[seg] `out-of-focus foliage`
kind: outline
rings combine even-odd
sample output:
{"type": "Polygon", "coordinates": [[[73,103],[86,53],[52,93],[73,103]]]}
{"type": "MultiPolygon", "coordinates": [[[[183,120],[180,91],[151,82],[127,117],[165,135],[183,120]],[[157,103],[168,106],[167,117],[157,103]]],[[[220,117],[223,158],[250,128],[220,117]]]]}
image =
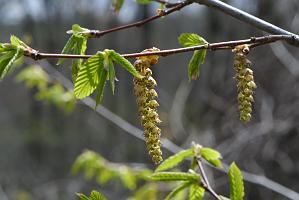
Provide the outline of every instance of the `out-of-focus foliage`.
{"type": "Polygon", "coordinates": [[[53,82],[49,77],[47,73],[43,70],[41,66],[35,65],[31,65],[33,66],[29,66],[24,69],[16,76],[16,80],[19,82],[24,82],[26,86],[30,89],[35,88],[37,89],[36,96],[35,94],[36,99],[53,105],[56,106],[67,113],[69,113],[74,110],[75,104],[75,100],[74,96],[73,91],[68,91],[64,89],[61,85],[56,82],[53,82]]]}
{"type": "Polygon", "coordinates": [[[85,195],[81,193],[77,193],[77,197],[78,196],[80,200],[106,200],[106,197],[102,195],[102,194],[97,191],[93,191],[89,194],[91,195],[88,197],[85,195]]]}
{"type": "MultiPolygon", "coordinates": [[[[156,199],[160,194],[164,195],[165,191],[160,187],[171,188],[170,192],[165,198],[166,200],[175,199],[185,199],[188,190],[188,200],[199,200],[203,199],[206,189],[211,190],[203,178],[202,169],[191,162],[188,172],[174,171],[164,171],[175,167],[191,157],[197,161],[195,162],[201,162],[201,157],[217,167],[221,167],[220,162],[221,155],[217,151],[210,148],[204,148],[200,145],[194,143],[191,148],[186,150],[181,151],[162,162],[154,172],[144,167],[138,169],[121,164],[113,163],[109,162],[100,155],[92,151],[87,150],[78,157],[73,165],[72,170],[73,174],[77,174],[78,172],[82,171],[88,180],[95,178],[100,185],[105,184],[110,181],[115,180],[120,180],[124,187],[134,192],[133,193],[129,200],[156,199]],[[141,181],[143,185],[139,185],[141,181]]],[[[229,176],[231,192],[231,200],[243,200],[244,194],[243,181],[241,173],[233,162],[230,169],[229,176]]]]}

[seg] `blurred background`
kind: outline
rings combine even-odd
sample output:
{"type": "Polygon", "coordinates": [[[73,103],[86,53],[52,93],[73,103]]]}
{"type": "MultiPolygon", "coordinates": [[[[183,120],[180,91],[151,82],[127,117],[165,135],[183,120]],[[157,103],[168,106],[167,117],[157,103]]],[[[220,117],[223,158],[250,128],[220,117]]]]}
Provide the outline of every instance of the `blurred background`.
{"type": "MultiPolygon", "coordinates": [[[[179,54],[160,59],[159,63],[153,68],[154,76],[157,80],[160,106],[159,110],[162,120],[162,135],[183,148],[188,148],[192,141],[214,148],[221,152],[227,164],[235,160],[241,169],[267,177],[299,193],[299,134],[299,70],[298,49],[281,43],[276,43],[257,48],[249,54],[258,87],[255,94],[255,102],[252,121],[244,125],[239,120],[236,88],[232,64],[233,56],[229,51],[208,52],[205,64],[201,67],[200,80],[189,82],[187,76],[187,66],[192,53],[179,54]]],[[[72,176],[70,172],[71,167],[77,156],[85,149],[96,151],[112,162],[129,163],[145,163],[149,168],[154,168],[146,151],[144,142],[132,136],[78,101],[73,112],[68,114],[35,98],[35,89],[28,90],[24,84],[15,82],[15,75],[23,69],[21,67],[0,83],[0,200],[10,199],[21,200],[41,199],[43,200],[76,199],[75,192],[88,192],[92,189],[98,189],[112,199],[125,199],[126,192],[116,185],[100,186],[93,181],[86,181],[82,176],[72,176]]],[[[110,0],[9,0],[0,0],[0,42],[8,42],[11,33],[30,42],[32,47],[43,52],[60,53],[69,36],[65,33],[75,23],[90,29],[107,29],[154,15],[159,5],[155,3],[148,5],[138,5],[134,0],[126,0],[123,9],[117,14],[112,12],[110,0]]],[[[178,48],[177,37],[184,32],[192,32],[200,35],[210,42],[244,39],[253,36],[261,36],[265,33],[212,9],[194,4],[180,11],[141,27],[129,29],[106,35],[102,38],[89,40],[87,54],[94,54],[97,50],[113,49],[120,53],[134,53],[153,46],[163,49],[178,48]]],[[[266,0],[226,0],[230,4],[295,33],[299,32],[299,2],[295,0],[274,1],[266,0]]],[[[109,88],[105,92],[102,105],[127,121],[140,128],[135,100],[132,90],[132,77],[122,69],[117,68],[118,80],[114,97],[109,88]]],[[[247,199],[288,199],[259,185],[246,183],[247,199]]],[[[216,191],[228,194],[227,178],[222,174],[208,173],[216,191]]],[[[56,68],[70,79],[71,62],[66,62],[63,67],[56,68]]],[[[47,60],[47,65],[55,66],[56,60],[47,60]]],[[[33,61],[25,59],[24,66],[29,65],[33,61]]],[[[172,154],[164,149],[164,158],[172,154]]]]}

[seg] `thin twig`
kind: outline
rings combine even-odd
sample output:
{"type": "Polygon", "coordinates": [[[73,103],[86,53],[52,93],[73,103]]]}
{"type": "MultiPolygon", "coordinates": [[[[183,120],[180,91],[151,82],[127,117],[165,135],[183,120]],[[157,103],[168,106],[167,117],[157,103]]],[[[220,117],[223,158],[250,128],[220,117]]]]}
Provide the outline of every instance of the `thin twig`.
{"type": "MultiPolygon", "coordinates": [[[[293,41],[294,37],[291,35],[267,35],[269,36],[256,37],[252,37],[249,39],[238,40],[232,41],[228,41],[201,45],[190,47],[180,48],[150,52],[133,53],[129,54],[123,54],[122,56],[126,58],[134,58],[143,56],[156,55],[163,56],[163,57],[180,53],[188,52],[203,49],[208,49],[213,51],[218,50],[223,50],[232,49],[239,45],[250,44],[252,48],[274,42],[279,41],[286,41],[288,42],[293,41]]],[[[59,58],[80,59],[88,59],[93,55],[83,55],[63,54],[41,53],[35,50],[28,49],[28,50],[24,52],[24,56],[30,57],[35,60],[39,60],[49,58],[59,58]]]]}
{"type": "Polygon", "coordinates": [[[241,21],[251,25],[259,29],[260,30],[265,31],[271,34],[276,34],[291,35],[295,38],[293,40],[289,41],[288,40],[289,44],[299,47],[299,35],[297,35],[272,24],[252,15],[223,2],[219,0],[190,0],[193,2],[207,6],[213,8],[233,17],[241,21]]]}
{"type": "Polygon", "coordinates": [[[212,188],[213,187],[211,187],[205,172],[203,167],[202,164],[201,159],[202,158],[198,157],[195,159],[197,160],[197,164],[199,168],[199,170],[203,180],[202,179],[203,187],[207,190],[205,191],[209,192],[215,199],[220,200],[222,199],[217,194],[212,188]]]}
{"type": "Polygon", "coordinates": [[[99,30],[92,30],[84,32],[84,34],[88,35],[91,38],[98,38],[106,34],[126,29],[133,27],[139,27],[143,25],[159,18],[161,18],[172,13],[176,11],[178,11],[184,7],[193,3],[194,2],[187,1],[183,1],[185,2],[178,3],[170,8],[166,10],[158,10],[156,15],[153,16],[143,20],[125,25],[109,29],[103,31],[99,30]]]}

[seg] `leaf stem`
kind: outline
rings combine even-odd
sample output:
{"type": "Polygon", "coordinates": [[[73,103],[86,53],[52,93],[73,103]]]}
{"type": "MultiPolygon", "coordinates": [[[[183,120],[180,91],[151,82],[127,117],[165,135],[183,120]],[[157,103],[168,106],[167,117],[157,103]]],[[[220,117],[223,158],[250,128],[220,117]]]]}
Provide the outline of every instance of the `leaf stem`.
{"type": "Polygon", "coordinates": [[[156,15],[153,16],[136,22],[125,25],[120,26],[102,31],[100,30],[91,30],[83,33],[89,36],[91,38],[98,38],[109,33],[114,32],[133,27],[139,27],[143,25],[159,18],[161,18],[172,13],[176,11],[178,11],[184,7],[193,3],[193,2],[188,1],[184,1],[179,3],[173,4],[164,4],[167,5],[171,5],[169,9],[163,10],[158,10],[156,15]]]}
{"type": "MultiPolygon", "coordinates": [[[[143,56],[156,55],[163,56],[163,57],[180,53],[189,52],[202,49],[208,49],[212,51],[221,50],[229,50],[234,48],[239,45],[248,44],[252,48],[263,45],[271,43],[278,41],[285,41],[290,42],[295,38],[291,35],[267,35],[269,36],[256,37],[252,37],[249,39],[238,40],[221,42],[195,46],[191,47],[180,48],[164,50],[152,52],[146,52],[126,54],[122,54],[123,57],[128,58],[134,58],[143,56]]],[[[24,55],[33,59],[38,60],[50,58],[56,58],[77,59],[87,59],[94,55],[81,55],[67,54],[45,53],[41,53],[33,49],[27,49],[24,53],[24,55]]]]}
{"type": "Polygon", "coordinates": [[[218,200],[222,200],[221,199],[218,194],[214,191],[210,185],[210,184],[207,177],[202,164],[201,159],[200,157],[196,157],[198,168],[199,166],[199,170],[202,177],[202,182],[203,186],[206,190],[207,191],[216,199],[218,200]]]}

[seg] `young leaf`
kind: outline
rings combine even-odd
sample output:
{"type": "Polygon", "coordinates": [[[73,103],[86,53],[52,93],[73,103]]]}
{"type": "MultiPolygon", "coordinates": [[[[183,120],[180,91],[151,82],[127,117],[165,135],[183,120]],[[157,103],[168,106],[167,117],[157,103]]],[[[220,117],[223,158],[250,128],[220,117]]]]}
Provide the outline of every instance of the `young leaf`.
{"type": "MultiPolygon", "coordinates": [[[[66,54],[71,53],[75,45],[75,37],[73,34],[68,40],[61,53],[62,54],[66,54]]],[[[59,59],[57,63],[57,65],[59,65],[63,64],[64,60],[65,59],[59,59]]]]}
{"type": "Polygon", "coordinates": [[[106,200],[106,198],[100,193],[96,191],[92,191],[90,195],[90,198],[88,199],[93,200],[106,200]]]}
{"type": "Polygon", "coordinates": [[[181,172],[156,172],[151,176],[152,180],[157,181],[197,181],[199,180],[199,176],[196,174],[187,173],[181,172]]]}
{"type": "Polygon", "coordinates": [[[201,148],[200,153],[201,157],[207,161],[211,164],[216,167],[218,167],[222,168],[221,160],[220,159],[222,158],[221,154],[217,151],[210,148],[201,148]]]}
{"type": "Polygon", "coordinates": [[[243,200],[244,196],[244,186],[242,174],[241,172],[235,163],[233,162],[230,167],[229,170],[228,174],[229,178],[230,186],[230,199],[233,200],[243,200]]]}
{"type": "Polygon", "coordinates": [[[189,150],[184,150],[172,156],[171,156],[163,162],[156,168],[155,172],[163,171],[177,166],[179,164],[185,159],[193,156],[193,149],[187,149],[189,150]]]}
{"type": "Polygon", "coordinates": [[[206,56],[206,49],[200,49],[202,50],[198,50],[194,51],[193,55],[189,63],[188,70],[188,76],[189,80],[194,80],[198,79],[200,71],[200,65],[203,64],[206,56]]]}
{"type": "Polygon", "coordinates": [[[77,35],[77,34],[81,34],[85,32],[89,31],[89,29],[84,28],[77,24],[73,24],[72,26],[72,30],[71,33],[77,35]]]}
{"type": "Polygon", "coordinates": [[[188,200],[202,200],[204,196],[205,189],[202,187],[197,184],[199,183],[195,183],[191,185],[189,189],[189,196],[188,200]]]}
{"type": "Polygon", "coordinates": [[[196,34],[190,33],[184,33],[180,35],[178,39],[181,46],[185,47],[189,47],[194,46],[206,44],[208,43],[205,39],[200,36],[196,34]]]}
{"type": "Polygon", "coordinates": [[[104,89],[108,74],[107,70],[104,68],[100,68],[102,69],[98,72],[99,74],[99,82],[97,88],[98,93],[96,99],[96,106],[97,106],[101,103],[103,95],[104,89]]]}
{"type": "Polygon", "coordinates": [[[165,200],[168,200],[175,199],[178,194],[185,189],[189,187],[192,183],[193,182],[187,182],[183,183],[175,188],[166,196],[165,200]]]}
{"type": "Polygon", "coordinates": [[[29,46],[22,41],[17,37],[13,35],[10,37],[11,45],[12,45],[16,47],[25,49],[30,48],[29,46]]]}
{"type": "Polygon", "coordinates": [[[122,169],[121,167],[120,173],[120,177],[122,182],[124,186],[131,190],[135,190],[136,188],[136,178],[134,174],[131,169],[127,168],[128,167],[123,167],[122,169]]]}
{"type": "Polygon", "coordinates": [[[134,76],[138,78],[142,78],[143,76],[139,74],[139,73],[131,63],[126,59],[119,54],[112,50],[111,51],[111,59],[116,63],[120,65],[130,73],[134,76]]]}
{"type": "Polygon", "coordinates": [[[108,72],[109,74],[109,78],[110,84],[112,91],[113,95],[115,92],[115,80],[116,78],[114,66],[113,62],[110,60],[109,61],[109,72],[108,72]]]}
{"type": "Polygon", "coordinates": [[[23,55],[23,51],[19,48],[15,49],[17,50],[13,50],[7,53],[0,57],[0,80],[4,80],[2,79],[10,72],[13,65],[15,61],[23,55]]]}
{"type": "Polygon", "coordinates": [[[103,68],[103,59],[104,61],[103,55],[100,53],[95,55],[88,59],[84,65],[79,69],[78,75],[75,82],[74,91],[76,97],[80,99],[90,95],[97,87],[99,82],[99,73],[98,73],[101,68],[103,68]]]}

